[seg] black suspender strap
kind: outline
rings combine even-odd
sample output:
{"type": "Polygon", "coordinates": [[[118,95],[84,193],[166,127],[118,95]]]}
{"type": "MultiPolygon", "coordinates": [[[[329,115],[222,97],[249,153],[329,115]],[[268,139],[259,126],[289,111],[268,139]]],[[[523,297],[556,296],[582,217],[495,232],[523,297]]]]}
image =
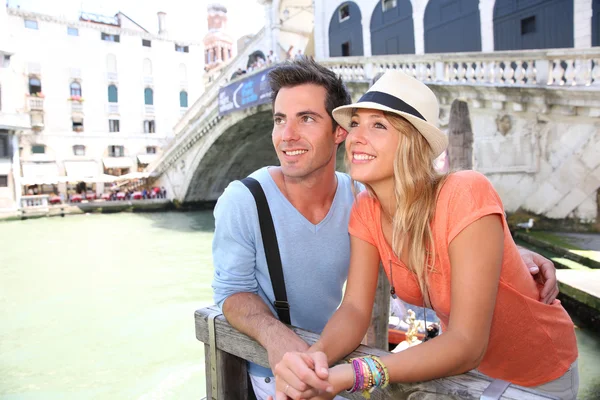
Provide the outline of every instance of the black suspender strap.
{"type": "Polygon", "coordinates": [[[276,310],[280,321],[289,325],[291,324],[290,316],[289,303],[288,304],[280,254],[275,230],[269,206],[264,192],[259,182],[253,178],[248,177],[240,181],[251,191],[255,200],[257,208],[260,227],[266,259],[275,297],[275,301],[274,306],[276,310]]]}

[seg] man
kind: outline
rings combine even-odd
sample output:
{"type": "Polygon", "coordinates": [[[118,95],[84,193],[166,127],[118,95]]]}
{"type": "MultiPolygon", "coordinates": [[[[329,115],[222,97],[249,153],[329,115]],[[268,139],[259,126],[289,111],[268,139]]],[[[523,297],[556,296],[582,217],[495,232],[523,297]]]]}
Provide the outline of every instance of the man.
{"type": "MultiPolygon", "coordinates": [[[[336,152],[348,133],[335,123],[331,115],[333,108],[350,103],[350,97],[342,81],[332,72],[308,57],[276,66],[269,74],[273,103],[273,122],[272,141],[281,166],[263,168],[249,175],[260,182],[268,201],[279,244],[292,325],[320,333],[340,302],[349,264],[349,240],[347,228],[353,197],[350,178],[344,174],[335,172],[336,152]]],[[[310,347],[275,316],[273,290],[265,257],[255,201],[248,189],[238,180],[228,186],[215,207],[215,232],[213,244],[213,258],[215,269],[213,285],[215,300],[232,326],[258,341],[268,352],[269,364],[273,369],[287,351],[305,351],[310,347]]],[[[275,395],[275,383],[271,370],[249,363],[249,373],[258,400],[275,395]]],[[[548,281],[542,292],[542,299],[551,300],[557,293],[554,267],[544,257],[537,259],[548,281]]],[[[539,255],[528,253],[529,262],[539,255]]]]}

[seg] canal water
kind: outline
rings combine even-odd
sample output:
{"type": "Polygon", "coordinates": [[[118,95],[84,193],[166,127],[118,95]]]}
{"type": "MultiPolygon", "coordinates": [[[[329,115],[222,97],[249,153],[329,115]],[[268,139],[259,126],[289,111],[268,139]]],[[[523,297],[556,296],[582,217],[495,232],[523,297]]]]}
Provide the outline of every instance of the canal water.
{"type": "MultiPolygon", "coordinates": [[[[212,274],[211,247],[214,225],[211,212],[94,214],[0,223],[0,400],[28,400],[201,399],[205,393],[203,346],[194,338],[193,310],[212,304],[211,283],[212,274]]],[[[577,332],[580,349],[581,399],[600,399],[600,336],[578,328],[577,332]]]]}

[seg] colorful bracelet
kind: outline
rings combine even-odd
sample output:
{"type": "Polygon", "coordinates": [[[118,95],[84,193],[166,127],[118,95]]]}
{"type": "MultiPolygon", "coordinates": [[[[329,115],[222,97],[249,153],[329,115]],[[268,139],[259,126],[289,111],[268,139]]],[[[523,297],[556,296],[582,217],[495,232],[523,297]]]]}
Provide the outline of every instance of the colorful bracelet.
{"type": "Polygon", "coordinates": [[[364,357],[354,358],[348,361],[352,364],[354,375],[354,382],[351,389],[347,392],[352,393],[361,392],[366,399],[370,398],[370,394],[376,387],[383,388],[389,384],[390,378],[387,369],[381,360],[375,356],[368,356],[364,357]]]}

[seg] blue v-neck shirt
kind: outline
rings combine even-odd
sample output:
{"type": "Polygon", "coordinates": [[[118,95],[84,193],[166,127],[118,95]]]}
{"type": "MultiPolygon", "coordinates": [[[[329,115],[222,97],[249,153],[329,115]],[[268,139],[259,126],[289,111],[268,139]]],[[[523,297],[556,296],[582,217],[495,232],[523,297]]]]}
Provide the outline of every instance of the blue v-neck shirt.
{"type": "MultiPolygon", "coordinates": [[[[347,278],[350,253],[348,224],[351,208],[354,200],[349,175],[336,172],[338,185],[330,210],[324,219],[316,225],[307,220],[284,196],[268,172],[267,166],[249,175],[260,183],[265,193],[272,215],[280,251],[292,325],[314,332],[320,333],[341,302],[343,284],[347,278]]],[[[251,193],[239,180],[230,183],[218,201],[214,210],[215,230],[212,249],[213,253],[214,274],[213,285],[215,302],[221,307],[227,297],[235,293],[246,292],[258,294],[269,306],[275,317],[274,296],[266,261],[255,202],[251,193]]],[[[270,370],[249,362],[249,373],[259,376],[274,376],[270,370]]]]}

